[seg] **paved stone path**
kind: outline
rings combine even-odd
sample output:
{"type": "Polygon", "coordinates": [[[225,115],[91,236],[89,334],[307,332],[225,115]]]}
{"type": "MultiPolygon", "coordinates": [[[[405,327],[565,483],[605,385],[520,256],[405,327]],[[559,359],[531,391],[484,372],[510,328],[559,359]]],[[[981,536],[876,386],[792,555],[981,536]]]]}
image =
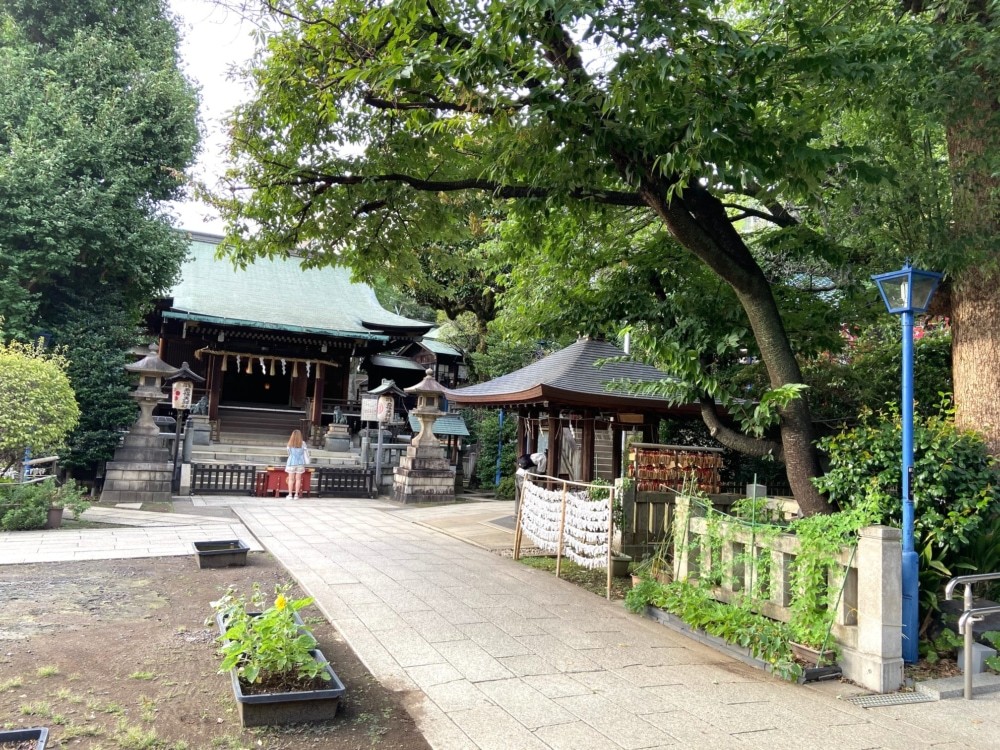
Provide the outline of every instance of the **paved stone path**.
{"type": "Polygon", "coordinates": [[[838,692],[858,692],[839,685],[800,686],[783,683],[567,583],[409,521],[406,511],[384,512],[399,506],[347,501],[303,501],[298,503],[240,504],[234,510],[253,533],[317,600],[317,604],[382,684],[409,693],[411,710],[428,740],[438,750],[563,750],[665,748],[843,748],[847,750],[933,748],[1000,748],[1000,718],[997,698],[865,709],[837,699],[838,692]]]}
{"type": "Polygon", "coordinates": [[[939,750],[1000,750],[1000,693],[978,698],[864,709],[837,698],[861,691],[832,682],[797,687],[777,680],[565,582],[460,540],[468,537],[488,548],[502,547],[491,519],[510,512],[504,503],[408,509],[378,500],[266,500],[257,498],[197,497],[186,500],[193,513],[162,514],[103,507],[92,508],[86,517],[134,527],[0,533],[0,564],[191,554],[191,541],[241,537],[256,550],[266,548],[291,572],[381,683],[405,694],[406,703],[434,750],[557,750],[689,748],[782,750],[812,747],[857,750],[932,748],[939,750]],[[203,514],[230,515],[230,508],[243,523],[203,514]]]}

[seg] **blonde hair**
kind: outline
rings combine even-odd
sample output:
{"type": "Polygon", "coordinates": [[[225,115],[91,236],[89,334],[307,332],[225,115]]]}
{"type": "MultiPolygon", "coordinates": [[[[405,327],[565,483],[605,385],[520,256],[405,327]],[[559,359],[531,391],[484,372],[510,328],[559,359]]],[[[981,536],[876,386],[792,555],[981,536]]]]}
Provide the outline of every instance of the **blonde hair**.
{"type": "Polygon", "coordinates": [[[303,439],[301,431],[297,429],[292,432],[289,440],[286,447],[300,448],[303,444],[303,439]]]}

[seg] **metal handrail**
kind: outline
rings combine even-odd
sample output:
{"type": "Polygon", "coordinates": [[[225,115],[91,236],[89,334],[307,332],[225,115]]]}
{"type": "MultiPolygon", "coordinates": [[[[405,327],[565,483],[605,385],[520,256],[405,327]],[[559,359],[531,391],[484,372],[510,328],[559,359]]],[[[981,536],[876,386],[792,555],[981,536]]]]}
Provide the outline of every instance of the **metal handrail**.
{"type": "Polygon", "coordinates": [[[964,698],[970,701],[973,697],[972,691],[973,683],[972,671],[973,667],[974,623],[981,620],[988,615],[1000,613],[1000,607],[973,608],[972,586],[977,583],[995,580],[1000,580],[1000,572],[996,573],[976,574],[955,577],[948,582],[945,588],[945,600],[951,600],[958,585],[964,585],[963,605],[964,610],[958,621],[960,634],[964,635],[964,698]]]}

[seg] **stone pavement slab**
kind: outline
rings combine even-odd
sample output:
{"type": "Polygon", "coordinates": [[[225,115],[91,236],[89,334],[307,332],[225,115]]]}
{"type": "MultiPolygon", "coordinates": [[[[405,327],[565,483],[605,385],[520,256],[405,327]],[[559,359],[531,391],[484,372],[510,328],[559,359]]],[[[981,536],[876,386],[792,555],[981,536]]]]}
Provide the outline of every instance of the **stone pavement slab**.
{"type": "Polygon", "coordinates": [[[91,507],[83,515],[84,519],[127,527],[115,528],[58,529],[34,531],[0,532],[0,565],[45,562],[193,555],[193,542],[200,541],[242,539],[253,551],[263,551],[262,547],[241,522],[223,519],[100,507],[91,507]]]}
{"type": "Polygon", "coordinates": [[[838,748],[864,750],[883,748],[1000,748],[1000,699],[924,704],[864,709],[837,698],[860,692],[851,686],[823,683],[802,686],[785,683],[627,611],[622,606],[480,548],[478,526],[494,510],[455,506],[407,509],[385,502],[318,499],[288,503],[236,502],[233,507],[239,518],[315,599],[319,607],[382,684],[407,693],[406,702],[429,743],[437,750],[640,748],[838,748]],[[471,528],[473,545],[459,540],[471,528]]]}

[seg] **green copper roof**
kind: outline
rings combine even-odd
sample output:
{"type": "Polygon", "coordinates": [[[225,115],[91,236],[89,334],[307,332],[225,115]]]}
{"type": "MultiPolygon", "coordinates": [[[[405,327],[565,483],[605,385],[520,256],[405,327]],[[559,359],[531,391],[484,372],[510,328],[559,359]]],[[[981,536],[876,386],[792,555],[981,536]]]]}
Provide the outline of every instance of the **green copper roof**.
{"type": "Polygon", "coordinates": [[[365,338],[379,338],[384,334],[422,334],[430,324],[397,315],[382,308],[370,286],[350,281],[350,270],[337,267],[302,269],[300,258],[276,259],[259,259],[245,269],[236,269],[228,259],[215,259],[219,238],[198,234],[190,243],[190,254],[181,271],[181,281],[168,293],[173,299],[172,309],[165,316],[225,324],[365,338]]]}
{"type": "MultiPolygon", "coordinates": [[[[451,435],[463,437],[468,437],[470,434],[463,417],[459,414],[447,413],[435,420],[432,431],[436,435],[451,435]]],[[[411,413],[408,413],[408,420],[411,430],[415,433],[419,432],[420,428],[419,420],[411,413]]]]}

